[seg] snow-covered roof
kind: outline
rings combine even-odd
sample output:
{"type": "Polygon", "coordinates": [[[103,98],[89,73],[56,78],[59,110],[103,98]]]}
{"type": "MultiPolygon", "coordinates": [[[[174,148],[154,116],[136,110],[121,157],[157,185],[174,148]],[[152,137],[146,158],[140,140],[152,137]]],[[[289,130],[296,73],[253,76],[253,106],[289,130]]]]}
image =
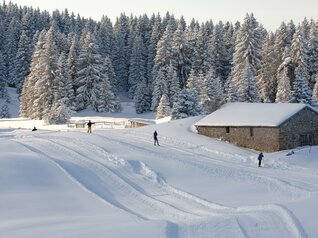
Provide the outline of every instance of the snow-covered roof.
{"type": "Polygon", "coordinates": [[[147,125],[149,125],[156,124],[155,120],[151,119],[139,118],[132,118],[127,121],[141,123],[147,125]]]}
{"type": "Polygon", "coordinates": [[[224,105],[218,110],[205,117],[199,121],[194,125],[199,126],[257,126],[276,127],[280,125],[298,112],[306,107],[310,108],[315,111],[317,110],[306,104],[290,103],[240,103],[229,103],[224,105]]]}

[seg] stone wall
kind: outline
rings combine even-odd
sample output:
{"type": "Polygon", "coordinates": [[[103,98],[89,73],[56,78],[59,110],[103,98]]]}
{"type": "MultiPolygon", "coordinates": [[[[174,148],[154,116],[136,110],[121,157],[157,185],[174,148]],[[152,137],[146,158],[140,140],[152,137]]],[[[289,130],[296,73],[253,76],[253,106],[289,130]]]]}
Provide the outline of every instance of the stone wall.
{"type": "Polygon", "coordinates": [[[295,148],[302,145],[300,136],[305,135],[311,135],[313,138],[313,145],[318,145],[318,114],[315,112],[307,108],[305,108],[291,118],[280,126],[280,138],[279,136],[280,145],[279,150],[295,148]]]}
{"type": "Polygon", "coordinates": [[[197,129],[199,134],[205,135],[211,137],[218,138],[225,141],[235,144],[239,146],[254,149],[259,151],[268,152],[279,151],[279,128],[271,127],[220,127],[202,126],[198,126],[197,129]]]}

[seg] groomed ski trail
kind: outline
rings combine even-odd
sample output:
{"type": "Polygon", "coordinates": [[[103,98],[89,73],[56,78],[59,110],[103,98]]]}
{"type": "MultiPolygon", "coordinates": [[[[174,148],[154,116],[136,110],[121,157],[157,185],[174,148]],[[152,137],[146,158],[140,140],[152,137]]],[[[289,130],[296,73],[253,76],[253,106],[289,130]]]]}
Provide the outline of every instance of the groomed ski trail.
{"type": "MultiPolygon", "coordinates": [[[[31,151],[52,162],[61,169],[74,181],[85,190],[107,203],[141,219],[150,220],[162,220],[167,222],[165,237],[187,237],[204,237],[208,235],[214,237],[274,237],[278,235],[282,237],[307,237],[296,218],[286,209],[276,205],[258,206],[231,208],[212,203],[167,184],[164,179],[144,163],[137,160],[126,160],[118,157],[99,145],[95,145],[79,139],[74,140],[57,136],[42,135],[37,137],[33,136],[24,138],[14,139],[31,151]]],[[[146,149],[143,153],[149,153],[146,149]]]]}

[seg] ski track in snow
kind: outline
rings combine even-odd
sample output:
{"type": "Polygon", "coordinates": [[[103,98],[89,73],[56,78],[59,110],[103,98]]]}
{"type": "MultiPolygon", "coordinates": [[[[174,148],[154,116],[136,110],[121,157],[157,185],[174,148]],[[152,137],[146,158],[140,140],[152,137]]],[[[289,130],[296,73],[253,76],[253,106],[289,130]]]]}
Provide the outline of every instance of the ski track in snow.
{"type": "MultiPolygon", "coordinates": [[[[15,138],[14,140],[40,156],[51,161],[79,186],[107,204],[115,207],[144,220],[162,220],[167,222],[166,228],[161,237],[254,237],[278,237],[307,237],[301,225],[291,212],[285,208],[278,205],[265,205],[234,208],[222,206],[200,198],[167,184],[161,176],[142,162],[135,160],[126,160],[118,157],[101,146],[80,138],[71,138],[47,134],[41,134],[33,136],[15,138]]],[[[256,183],[267,183],[271,189],[279,189],[289,193],[295,197],[309,196],[312,188],[302,189],[294,184],[289,184],[278,179],[259,175],[248,170],[238,172],[229,163],[214,159],[193,148],[187,149],[169,142],[169,151],[174,153],[178,151],[179,156],[172,158],[164,155],[164,159],[171,159],[189,166],[193,166],[213,176],[223,176],[233,179],[252,180],[256,183]],[[197,157],[191,160],[189,155],[197,157]]],[[[127,150],[133,150],[151,156],[157,156],[154,151],[135,144],[129,144],[126,140],[135,141],[137,135],[120,136],[116,134],[113,136],[96,134],[95,136],[103,137],[105,144],[110,145],[114,143],[121,145],[127,150]]],[[[146,139],[138,136],[138,142],[146,143],[146,139]]],[[[159,157],[163,156],[163,151],[159,157]]]]}
{"type": "MultiPolygon", "coordinates": [[[[262,176],[259,172],[259,168],[248,166],[222,160],[211,156],[210,151],[203,154],[201,150],[195,149],[197,146],[191,144],[190,148],[179,142],[176,146],[171,139],[165,144],[169,145],[168,150],[174,150],[183,155],[181,158],[172,157],[161,153],[159,157],[164,157],[164,159],[177,161],[183,164],[189,165],[198,168],[211,176],[216,177],[232,178],[234,180],[247,181],[251,182],[252,181],[257,184],[261,183],[267,186],[271,191],[283,191],[283,193],[288,194],[292,200],[310,196],[318,192],[318,185],[307,181],[297,180],[286,180],[283,175],[279,177],[277,171],[272,172],[271,174],[262,176]],[[183,145],[179,147],[180,144],[183,145]]],[[[115,137],[108,135],[101,135],[106,139],[105,143],[111,143],[115,141],[120,144],[124,145],[126,149],[131,149],[135,151],[140,151],[142,154],[145,150],[153,155],[151,156],[158,156],[155,151],[135,144],[139,141],[145,143],[153,143],[141,137],[135,137],[132,139],[130,136],[128,140],[134,141],[134,144],[129,143],[126,136],[121,136],[119,140],[118,135],[115,137]]],[[[159,149],[167,150],[166,146],[159,149]]],[[[235,158],[238,155],[234,155],[235,158]]]]}

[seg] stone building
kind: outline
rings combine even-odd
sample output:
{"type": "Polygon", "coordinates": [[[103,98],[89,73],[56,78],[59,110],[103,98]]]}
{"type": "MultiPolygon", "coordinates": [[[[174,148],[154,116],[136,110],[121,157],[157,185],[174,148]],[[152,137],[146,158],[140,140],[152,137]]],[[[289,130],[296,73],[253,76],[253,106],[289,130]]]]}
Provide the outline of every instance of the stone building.
{"type": "Polygon", "coordinates": [[[199,134],[217,138],[244,147],[250,148],[258,151],[271,152],[308,145],[318,145],[318,111],[314,108],[306,104],[284,103],[227,103],[218,110],[198,121],[195,125],[199,134]]]}

